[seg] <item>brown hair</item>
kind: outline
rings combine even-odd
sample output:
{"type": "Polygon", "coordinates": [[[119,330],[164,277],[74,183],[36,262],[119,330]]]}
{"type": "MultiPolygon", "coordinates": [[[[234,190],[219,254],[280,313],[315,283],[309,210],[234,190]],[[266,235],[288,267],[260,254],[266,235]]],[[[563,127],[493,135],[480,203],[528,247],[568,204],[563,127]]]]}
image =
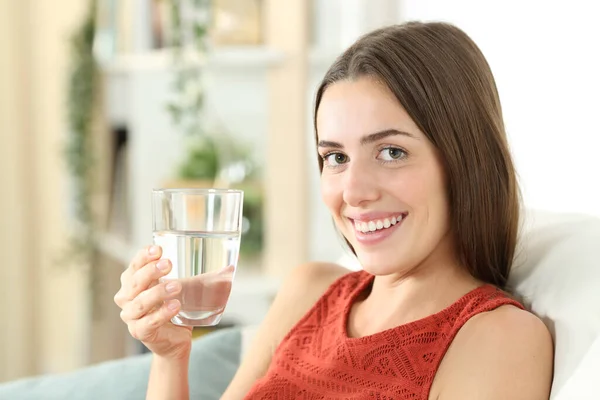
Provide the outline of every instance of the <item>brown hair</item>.
{"type": "MultiPolygon", "coordinates": [[[[319,105],[326,88],[337,81],[370,76],[386,84],[420,129],[439,151],[445,166],[450,212],[450,223],[459,260],[475,278],[505,288],[512,263],[517,237],[519,213],[519,191],[504,128],[501,107],[493,75],[482,53],[476,45],[463,31],[449,24],[409,22],[376,30],[362,37],[337,59],[326,74],[317,92],[314,114],[315,126],[319,105]]],[[[319,165],[322,170],[322,161],[319,157],[319,165]]]]}

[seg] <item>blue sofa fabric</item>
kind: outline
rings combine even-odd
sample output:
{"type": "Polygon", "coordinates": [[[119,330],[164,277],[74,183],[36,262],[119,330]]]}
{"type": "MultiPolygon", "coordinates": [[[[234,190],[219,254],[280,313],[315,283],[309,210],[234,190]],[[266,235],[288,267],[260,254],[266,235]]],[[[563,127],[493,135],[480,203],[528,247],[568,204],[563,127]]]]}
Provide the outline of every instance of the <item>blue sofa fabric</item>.
{"type": "MultiPolygon", "coordinates": [[[[23,379],[8,383],[0,384],[0,400],[145,400],[151,358],[151,353],[117,360],[103,363],[65,374],[47,375],[23,379]]],[[[189,375],[191,399],[206,400],[219,399],[238,368],[239,362],[241,342],[239,329],[228,328],[213,332],[194,341],[191,354],[189,375]]]]}

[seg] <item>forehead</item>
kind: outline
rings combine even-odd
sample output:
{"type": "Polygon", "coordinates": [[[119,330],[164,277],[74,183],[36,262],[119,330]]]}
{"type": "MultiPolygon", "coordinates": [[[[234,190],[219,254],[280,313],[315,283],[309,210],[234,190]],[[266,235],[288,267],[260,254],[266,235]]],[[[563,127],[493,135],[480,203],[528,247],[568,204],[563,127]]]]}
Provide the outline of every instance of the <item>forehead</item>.
{"type": "Polygon", "coordinates": [[[345,137],[361,136],[371,133],[393,128],[400,130],[417,133],[418,129],[416,125],[387,86],[371,78],[361,78],[354,80],[345,80],[334,83],[325,90],[318,110],[316,122],[319,139],[335,139],[340,140],[345,137]]]}

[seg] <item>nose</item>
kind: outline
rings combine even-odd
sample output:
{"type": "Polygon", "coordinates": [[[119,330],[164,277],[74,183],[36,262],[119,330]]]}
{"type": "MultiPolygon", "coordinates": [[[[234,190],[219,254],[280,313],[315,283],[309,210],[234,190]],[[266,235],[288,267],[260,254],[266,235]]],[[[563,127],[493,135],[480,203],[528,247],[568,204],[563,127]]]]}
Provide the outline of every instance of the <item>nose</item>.
{"type": "Polygon", "coordinates": [[[352,207],[359,207],[364,206],[369,203],[378,200],[381,192],[375,175],[367,168],[363,165],[351,165],[345,172],[346,176],[345,176],[343,192],[343,199],[345,203],[352,207]]]}

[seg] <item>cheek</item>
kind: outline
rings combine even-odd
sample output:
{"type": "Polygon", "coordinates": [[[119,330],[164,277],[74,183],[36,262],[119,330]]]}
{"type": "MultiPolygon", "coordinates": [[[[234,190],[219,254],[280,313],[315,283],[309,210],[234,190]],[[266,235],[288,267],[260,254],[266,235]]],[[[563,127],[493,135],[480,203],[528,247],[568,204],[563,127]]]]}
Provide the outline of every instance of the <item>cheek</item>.
{"type": "Polygon", "coordinates": [[[427,204],[430,200],[431,182],[431,177],[416,168],[408,170],[404,170],[399,173],[395,171],[387,176],[385,180],[387,182],[384,187],[388,187],[388,192],[411,208],[417,209],[427,204]]]}
{"type": "Polygon", "coordinates": [[[396,179],[393,186],[396,197],[400,199],[414,211],[418,211],[417,214],[420,218],[440,220],[448,212],[447,195],[443,179],[438,170],[430,168],[423,168],[425,169],[411,171],[412,173],[403,174],[400,179],[396,179]]]}
{"type": "Polygon", "coordinates": [[[330,177],[324,176],[322,174],[320,181],[321,196],[324,203],[335,216],[337,210],[338,211],[341,204],[342,196],[341,192],[337,186],[335,180],[330,177]]]}
{"type": "Polygon", "coordinates": [[[437,226],[437,229],[444,231],[447,229],[448,218],[449,209],[448,196],[443,176],[438,169],[429,169],[426,176],[422,177],[418,191],[419,199],[416,199],[417,203],[425,205],[427,209],[427,220],[437,226]]]}

